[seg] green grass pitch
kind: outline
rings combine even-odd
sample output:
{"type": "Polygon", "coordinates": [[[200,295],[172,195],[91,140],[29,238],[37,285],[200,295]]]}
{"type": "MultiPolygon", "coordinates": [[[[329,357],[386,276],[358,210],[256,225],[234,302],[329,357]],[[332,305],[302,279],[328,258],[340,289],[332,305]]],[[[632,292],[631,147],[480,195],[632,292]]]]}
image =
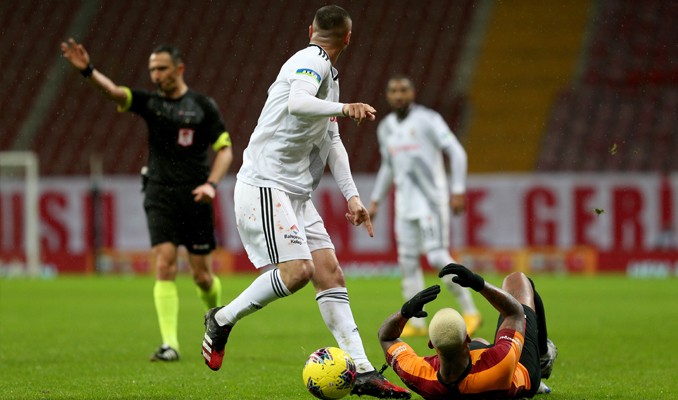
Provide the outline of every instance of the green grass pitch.
{"type": "MultiPolygon", "coordinates": [[[[307,355],[316,348],[336,344],[321,320],[310,285],[297,294],[277,302],[240,322],[231,335],[224,364],[219,372],[210,371],[202,362],[199,349],[203,333],[203,310],[187,275],[179,278],[181,362],[168,364],[150,363],[148,357],[160,342],[151,294],[153,282],[151,277],[90,277],[62,277],[52,280],[13,279],[0,281],[0,399],[312,399],[302,383],[301,370],[307,355]]],[[[559,347],[559,356],[549,383],[554,393],[538,397],[549,399],[678,399],[678,348],[674,339],[678,328],[678,281],[674,278],[663,280],[635,280],[621,276],[569,277],[544,275],[533,277],[546,304],[550,336],[559,347]]],[[[352,306],[369,357],[375,366],[380,367],[384,360],[376,339],[376,331],[385,317],[400,308],[401,302],[398,278],[348,278],[352,306]]],[[[253,279],[253,275],[222,276],[224,301],[228,301],[253,279]]],[[[479,295],[473,294],[486,319],[479,336],[491,337],[497,315],[479,295]]],[[[428,308],[429,314],[441,307],[455,305],[452,295],[444,293],[428,308]]],[[[419,351],[429,353],[424,339],[408,341],[419,351]]],[[[502,277],[492,276],[487,280],[499,286],[502,277]]],[[[389,368],[385,373],[388,378],[401,383],[389,368]]],[[[427,276],[428,284],[436,282],[435,276],[427,276]]]]}

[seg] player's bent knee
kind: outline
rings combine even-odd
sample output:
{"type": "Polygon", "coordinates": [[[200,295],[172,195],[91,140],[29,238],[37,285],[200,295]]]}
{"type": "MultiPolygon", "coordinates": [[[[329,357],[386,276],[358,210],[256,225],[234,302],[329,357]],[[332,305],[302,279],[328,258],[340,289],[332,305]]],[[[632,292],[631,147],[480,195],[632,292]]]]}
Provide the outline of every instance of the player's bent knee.
{"type": "Polygon", "coordinates": [[[533,307],[533,292],[531,283],[525,274],[521,272],[513,272],[506,277],[503,282],[502,288],[518,300],[521,304],[525,304],[533,307]]]}
{"type": "Polygon", "coordinates": [[[447,249],[438,249],[429,251],[426,255],[428,263],[433,267],[439,270],[441,269],[453,261],[453,260],[449,253],[447,249]]]}
{"type": "Polygon", "coordinates": [[[278,264],[277,266],[280,272],[280,275],[287,289],[294,292],[304,287],[314,276],[314,264],[309,260],[293,260],[278,264]]]}
{"type": "Polygon", "coordinates": [[[520,272],[512,272],[504,278],[504,280],[502,286],[511,286],[528,284],[529,286],[529,281],[524,273],[520,272]]]}

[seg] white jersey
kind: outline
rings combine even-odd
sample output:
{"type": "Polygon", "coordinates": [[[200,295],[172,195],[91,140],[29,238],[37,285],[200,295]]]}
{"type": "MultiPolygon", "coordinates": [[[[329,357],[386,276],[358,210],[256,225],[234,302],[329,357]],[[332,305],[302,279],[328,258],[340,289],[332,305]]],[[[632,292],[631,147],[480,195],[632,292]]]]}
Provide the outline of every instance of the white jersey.
{"type": "Polygon", "coordinates": [[[326,52],[318,46],[311,45],[293,55],[282,67],[274,83],[269,87],[267,99],[248,145],[243,154],[243,164],[237,175],[237,179],[254,186],[275,188],[294,195],[308,197],[317,186],[324,172],[333,140],[339,140],[338,124],[335,117],[297,116],[290,114],[288,107],[291,83],[295,80],[301,80],[313,84],[317,89],[316,98],[337,103],[340,116],[338,73],[332,65],[326,52]]]}
{"type": "Polygon", "coordinates": [[[397,218],[414,219],[433,214],[439,214],[440,207],[447,207],[450,193],[464,193],[467,165],[466,152],[439,113],[420,105],[412,104],[408,115],[402,120],[398,120],[396,113],[390,113],[378,125],[378,137],[382,162],[371,198],[376,201],[382,200],[393,182],[396,186],[395,204],[397,218]],[[451,180],[449,185],[443,160],[443,150],[447,153],[450,160],[451,180]]]}

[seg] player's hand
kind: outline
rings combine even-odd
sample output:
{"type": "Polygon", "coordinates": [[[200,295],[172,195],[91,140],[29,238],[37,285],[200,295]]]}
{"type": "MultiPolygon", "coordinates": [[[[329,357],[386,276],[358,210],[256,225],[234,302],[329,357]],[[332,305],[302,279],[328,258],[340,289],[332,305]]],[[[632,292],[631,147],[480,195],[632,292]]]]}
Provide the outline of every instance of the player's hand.
{"type": "Polygon", "coordinates": [[[428,315],[423,309],[424,305],[434,300],[440,292],[440,285],[434,285],[421,291],[414,296],[409,300],[403,304],[400,312],[403,317],[408,319],[413,317],[422,318],[428,315]]]}
{"type": "Polygon", "coordinates": [[[349,117],[356,122],[357,125],[360,125],[364,120],[374,121],[376,117],[375,118],[376,111],[373,107],[368,104],[362,103],[349,103],[343,105],[342,111],[343,115],[349,117]]]}
{"type": "Polygon", "coordinates": [[[205,183],[195,188],[192,192],[194,196],[194,201],[201,203],[211,203],[216,195],[216,190],[210,183],[205,183]]]}
{"type": "Polygon", "coordinates": [[[348,204],[348,211],[345,215],[348,222],[355,226],[363,224],[367,230],[370,237],[374,237],[373,228],[369,213],[363,204],[358,196],[354,196],[349,199],[348,204]]]}
{"type": "Polygon", "coordinates": [[[67,59],[76,69],[80,70],[84,70],[90,63],[90,58],[86,50],[83,45],[77,43],[73,38],[69,38],[67,42],[61,42],[61,48],[63,57],[67,59]]]}
{"type": "Polygon", "coordinates": [[[379,204],[377,201],[371,201],[368,211],[370,218],[373,221],[375,219],[378,212],[379,204]]]}
{"type": "Polygon", "coordinates": [[[464,266],[456,263],[450,263],[441,270],[438,276],[441,278],[447,275],[452,274],[457,275],[452,278],[452,281],[463,287],[468,287],[476,291],[481,291],[485,285],[484,279],[479,275],[474,273],[464,266]]]}
{"type": "Polygon", "coordinates": [[[454,215],[461,215],[465,211],[466,205],[466,201],[465,194],[452,194],[450,197],[450,206],[452,210],[454,215]]]}

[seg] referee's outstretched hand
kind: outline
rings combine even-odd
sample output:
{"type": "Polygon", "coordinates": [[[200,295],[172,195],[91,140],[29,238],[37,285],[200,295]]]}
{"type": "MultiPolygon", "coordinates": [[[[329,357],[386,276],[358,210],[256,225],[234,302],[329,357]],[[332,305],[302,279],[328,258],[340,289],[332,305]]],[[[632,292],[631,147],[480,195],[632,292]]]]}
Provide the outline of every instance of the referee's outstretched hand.
{"type": "Polygon", "coordinates": [[[479,275],[474,273],[464,266],[456,263],[450,263],[439,272],[440,279],[446,275],[452,274],[457,275],[452,278],[452,281],[463,287],[468,287],[476,291],[479,291],[483,289],[485,285],[484,279],[479,275]]]}
{"type": "Polygon", "coordinates": [[[427,312],[423,310],[424,305],[434,300],[440,292],[440,285],[434,285],[421,291],[411,298],[411,299],[404,303],[401,309],[401,316],[408,319],[414,317],[420,318],[428,316],[427,312]]]}
{"type": "Polygon", "coordinates": [[[82,44],[77,43],[73,38],[70,38],[66,41],[61,43],[62,56],[68,60],[76,69],[81,70],[85,69],[89,65],[90,61],[90,57],[88,53],[82,44]]]}

